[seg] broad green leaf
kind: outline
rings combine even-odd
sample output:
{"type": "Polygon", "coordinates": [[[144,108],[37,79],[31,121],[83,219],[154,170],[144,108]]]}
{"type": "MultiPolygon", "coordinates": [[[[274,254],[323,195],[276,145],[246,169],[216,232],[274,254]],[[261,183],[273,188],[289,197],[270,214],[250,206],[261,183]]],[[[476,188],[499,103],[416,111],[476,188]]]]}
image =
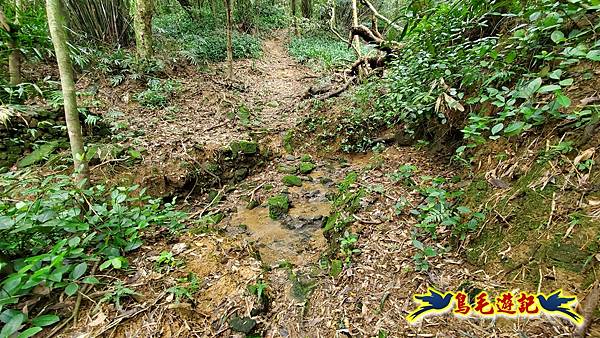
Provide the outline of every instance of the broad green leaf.
{"type": "Polygon", "coordinates": [[[523,130],[525,123],[521,121],[515,121],[506,127],[504,131],[505,135],[510,136],[511,136],[515,135],[519,133],[523,130]]]}
{"type": "Polygon", "coordinates": [[[99,270],[101,271],[107,268],[111,265],[112,260],[108,260],[106,261],[99,266],[99,270]]]}
{"type": "Polygon", "coordinates": [[[559,82],[559,85],[564,86],[568,86],[572,85],[574,81],[573,78],[569,78],[564,80],[563,80],[559,82]]]}
{"type": "Polygon", "coordinates": [[[98,278],[93,277],[87,277],[83,279],[83,282],[87,284],[97,284],[101,282],[97,279],[98,278]]]}
{"type": "Polygon", "coordinates": [[[412,242],[413,246],[418,249],[421,250],[423,250],[424,246],[423,243],[415,239],[413,239],[412,242]]]}
{"type": "Polygon", "coordinates": [[[21,313],[15,315],[5,324],[0,332],[0,337],[8,337],[17,332],[26,318],[25,314],[21,313]]]}
{"type": "Polygon", "coordinates": [[[17,336],[17,338],[27,338],[32,337],[43,330],[41,327],[32,327],[24,331],[17,336]]]}
{"type": "Polygon", "coordinates": [[[557,93],[556,98],[557,103],[562,107],[569,107],[571,104],[571,100],[565,95],[561,93],[557,93]]]}
{"type": "Polygon", "coordinates": [[[51,325],[59,321],[61,319],[56,315],[52,314],[49,314],[45,315],[39,316],[33,319],[32,322],[33,325],[42,327],[51,325]]]}
{"type": "Polygon", "coordinates": [[[557,69],[553,71],[547,75],[552,79],[556,79],[556,80],[560,79],[561,76],[563,71],[561,69],[557,69]]]}
{"type": "Polygon", "coordinates": [[[121,269],[122,265],[122,262],[120,257],[115,257],[117,258],[113,258],[111,262],[112,262],[113,267],[117,269],[121,269]]]}
{"type": "Polygon", "coordinates": [[[7,324],[14,316],[23,314],[22,313],[22,312],[17,310],[11,309],[7,309],[1,313],[0,316],[0,322],[7,324]]]}
{"type": "Polygon", "coordinates": [[[79,285],[76,283],[70,283],[70,284],[66,286],[65,290],[65,294],[67,294],[67,296],[71,296],[78,292],[78,288],[79,290],[79,285]]]}
{"type": "Polygon", "coordinates": [[[84,263],[81,263],[76,266],[75,267],[71,275],[72,279],[78,279],[86,272],[88,265],[87,267],[87,263],[83,262],[84,263]]]}
{"type": "Polygon", "coordinates": [[[551,35],[551,40],[557,44],[561,42],[565,41],[565,39],[564,34],[559,30],[555,30],[551,35]]]}
{"type": "Polygon", "coordinates": [[[499,123],[492,127],[491,131],[493,135],[495,135],[499,132],[504,128],[504,124],[503,123],[499,123]]]}
{"type": "Polygon", "coordinates": [[[81,241],[80,237],[74,237],[70,239],[69,238],[68,244],[72,249],[78,245],[79,245],[80,241],[81,241]]]}
{"type": "Polygon", "coordinates": [[[540,93],[546,93],[555,91],[561,89],[561,86],[557,85],[544,85],[546,86],[542,86],[538,91],[540,93]]]}
{"type": "Polygon", "coordinates": [[[586,58],[591,60],[594,61],[600,61],[600,50],[591,50],[586,54],[586,58]]]}
{"type": "Polygon", "coordinates": [[[519,96],[526,99],[531,97],[532,96],[540,89],[542,83],[542,79],[538,77],[530,82],[525,86],[521,89],[520,94],[519,96]]]}
{"type": "Polygon", "coordinates": [[[505,62],[510,64],[511,63],[516,59],[517,53],[515,51],[511,51],[511,52],[507,54],[505,58],[505,62]]]}
{"type": "Polygon", "coordinates": [[[428,247],[423,250],[423,251],[425,255],[429,257],[433,257],[437,255],[437,253],[432,247],[428,247]]]}
{"type": "Polygon", "coordinates": [[[2,284],[3,284],[2,288],[8,293],[10,294],[20,285],[22,278],[22,276],[18,275],[13,275],[4,280],[2,284]]]}

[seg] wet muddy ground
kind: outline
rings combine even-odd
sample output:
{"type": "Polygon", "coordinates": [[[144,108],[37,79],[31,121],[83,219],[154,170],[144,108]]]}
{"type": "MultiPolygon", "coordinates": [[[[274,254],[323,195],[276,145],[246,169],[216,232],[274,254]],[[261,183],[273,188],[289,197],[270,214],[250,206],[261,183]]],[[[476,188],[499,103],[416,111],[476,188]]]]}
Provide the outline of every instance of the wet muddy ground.
{"type": "MultiPolygon", "coordinates": [[[[528,321],[456,320],[450,317],[429,318],[416,326],[409,325],[404,318],[414,307],[412,295],[432,284],[447,290],[457,289],[465,279],[480,288],[519,288],[516,284],[499,279],[465,263],[460,253],[448,252],[430,260],[431,269],[419,273],[414,270],[416,248],[412,244],[415,220],[408,214],[397,214],[395,206],[402,196],[412,207],[423,201],[418,192],[391,180],[388,174],[406,163],[419,167],[418,175],[452,177],[453,172],[430,155],[411,147],[390,147],[381,153],[311,159],[316,167],[312,172],[298,175],[302,186],[287,187],[281,180],[302,162],[302,154],[285,154],[281,142],[282,134],[308,114],[300,98],[313,81],[313,73],[290,58],[286,53],[283,36],[265,42],[265,56],[259,61],[236,61],[237,86],[224,86],[220,65],[214,65],[209,76],[193,71],[182,78],[184,90],[179,97],[177,119],[169,118],[170,111],[145,111],[133,106],[115,102],[128,112],[126,118],[131,127],[147,131],[137,142],[147,150],[141,163],[135,169],[99,168],[106,177],[127,174],[150,183],[159,181],[182,187],[189,183],[190,171],[212,160],[216,151],[240,139],[255,140],[268,155],[262,157],[235,183],[218,182],[201,194],[192,188],[179,193],[180,205],[192,214],[187,231],[178,236],[148,235],[147,243],[130,260],[131,270],[117,278],[140,295],[123,299],[123,308],[90,297],[77,324],[62,336],[151,337],[243,337],[255,332],[264,337],[381,337],[383,331],[390,337],[495,337],[567,335],[573,329],[564,323],[550,318],[528,321]],[[333,210],[331,200],[340,183],[349,172],[357,172],[358,180],[350,188],[366,190],[348,230],[358,236],[358,251],[339,276],[333,277],[322,259],[331,244],[323,235],[323,223],[333,210]],[[290,207],[285,217],[275,220],[269,217],[268,199],[281,194],[288,196],[290,207]],[[252,108],[255,123],[245,124],[239,119],[226,117],[243,103],[252,108]],[[170,268],[159,268],[157,258],[164,252],[172,252],[176,263],[170,268]],[[222,219],[216,223],[207,222],[208,217],[222,214],[222,219]],[[256,289],[264,284],[264,300],[256,296],[256,289]]],[[[441,238],[429,243],[442,253],[449,244],[441,238]]],[[[117,292],[119,284],[108,284],[108,292],[117,292]]]]}

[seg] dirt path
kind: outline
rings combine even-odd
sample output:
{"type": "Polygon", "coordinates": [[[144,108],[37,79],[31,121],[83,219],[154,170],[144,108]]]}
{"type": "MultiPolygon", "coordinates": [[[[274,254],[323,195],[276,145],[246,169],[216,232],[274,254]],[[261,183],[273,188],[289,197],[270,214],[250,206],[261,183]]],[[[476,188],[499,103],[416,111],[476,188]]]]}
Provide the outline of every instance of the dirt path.
{"type": "Polygon", "coordinates": [[[308,68],[299,64],[287,54],[285,35],[279,34],[264,42],[263,57],[257,60],[235,60],[233,81],[227,81],[223,73],[226,67],[224,63],[214,65],[205,72],[200,72],[190,67],[186,68],[184,74],[176,79],[181,82],[181,88],[170,109],[154,110],[144,109],[130,112],[127,120],[132,127],[148,131],[141,141],[150,154],[156,152],[166,156],[176,157],[181,155],[170,147],[168,153],[161,153],[161,147],[185,144],[188,149],[195,146],[218,146],[227,144],[233,140],[248,139],[255,133],[276,133],[291,127],[302,117],[294,107],[312,83],[315,76],[308,68]]]}
{"type": "MultiPolygon", "coordinates": [[[[465,281],[483,288],[490,285],[491,277],[468,266],[459,255],[450,253],[430,259],[430,270],[421,274],[414,271],[415,248],[412,244],[414,220],[409,214],[397,214],[395,206],[402,196],[415,207],[422,197],[415,191],[393,181],[388,175],[402,164],[415,164],[419,175],[452,177],[452,172],[423,152],[409,147],[390,147],[382,153],[338,158],[312,158],[315,168],[310,173],[298,174],[298,167],[305,160],[300,154],[276,156],[238,184],[221,189],[219,202],[205,208],[208,199],[189,198],[188,205],[193,211],[192,230],[181,237],[163,239],[150,233],[147,244],[130,260],[135,269],[127,278],[127,284],[144,296],[127,303],[127,310],[119,312],[110,305],[99,306],[99,311],[88,310],[72,333],[91,333],[114,337],[244,337],[240,331],[258,328],[263,337],[331,337],[414,336],[512,336],[524,332],[544,337],[546,319],[528,325],[501,320],[494,322],[479,320],[460,321],[449,317],[434,318],[414,327],[403,318],[413,308],[412,295],[432,284],[447,290],[455,290],[465,281]],[[352,258],[340,276],[332,278],[323,254],[330,247],[320,227],[332,211],[331,199],[339,184],[351,171],[358,174],[352,189],[364,189],[365,195],[359,199],[357,210],[347,215],[352,221],[348,230],[358,236],[357,248],[361,252],[352,258]],[[290,214],[280,221],[268,217],[267,199],[282,193],[290,199],[290,214]],[[156,258],[164,251],[173,253],[180,265],[172,271],[156,270],[156,258]],[[302,179],[302,187],[286,187],[281,179],[293,171],[302,179]],[[261,302],[248,288],[265,285],[266,302],[261,302]],[[218,224],[210,224],[201,212],[223,218],[218,224]],[[249,207],[253,199],[258,205],[249,207]]],[[[150,166],[161,175],[175,176],[182,172],[182,162],[191,161],[190,149],[220,148],[233,141],[276,135],[293,126],[306,114],[296,106],[316,75],[287,56],[284,37],[279,36],[265,42],[264,57],[259,60],[243,60],[235,62],[235,82],[229,85],[221,75],[222,63],[203,74],[189,68],[181,78],[182,90],[172,110],[131,110],[128,119],[131,126],[147,131],[137,142],[147,150],[142,166],[150,166]],[[252,114],[240,117],[242,104],[252,114]]],[[[569,328],[553,322],[555,329],[567,333],[569,328]]],[[[430,242],[439,252],[444,250],[442,245],[430,242]]],[[[493,281],[496,287],[504,288],[503,282],[493,281]]]]}

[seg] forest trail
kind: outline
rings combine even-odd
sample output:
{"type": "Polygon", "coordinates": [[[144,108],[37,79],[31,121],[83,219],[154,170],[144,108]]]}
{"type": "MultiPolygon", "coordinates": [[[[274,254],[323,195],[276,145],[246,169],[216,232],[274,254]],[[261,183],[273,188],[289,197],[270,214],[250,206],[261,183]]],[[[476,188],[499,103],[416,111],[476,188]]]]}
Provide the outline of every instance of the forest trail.
{"type": "MultiPolygon", "coordinates": [[[[127,119],[132,128],[149,131],[143,139],[144,145],[150,154],[169,145],[184,145],[190,148],[197,145],[214,146],[226,145],[235,140],[248,139],[255,133],[276,133],[291,127],[302,117],[294,106],[310,86],[316,76],[310,69],[299,64],[288,55],[285,44],[286,38],[283,32],[279,32],[264,42],[263,55],[260,59],[243,59],[234,61],[234,75],[232,81],[228,81],[224,74],[226,63],[211,65],[203,73],[191,67],[185,68],[183,74],[177,74],[176,79],[181,82],[181,88],[172,106],[177,108],[150,111],[146,109],[128,110],[127,119]],[[175,113],[178,118],[172,118],[175,113]]],[[[173,153],[170,146],[167,156],[180,156],[178,152],[173,153]]]]}
{"type": "MultiPolygon", "coordinates": [[[[380,153],[352,155],[332,155],[323,158],[285,154],[281,142],[282,132],[295,127],[309,109],[300,109],[303,95],[318,76],[288,56],[283,36],[279,35],[265,41],[262,59],[235,61],[234,82],[228,82],[222,75],[226,65],[218,63],[203,73],[189,67],[176,77],[182,87],[173,104],[177,109],[146,110],[119,102],[131,128],[147,131],[137,142],[146,149],[143,162],[134,169],[134,177],[147,186],[149,177],[182,187],[190,183],[188,163],[202,165],[213,158],[207,157],[237,140],[260,139],[271,153],[259,167],[244,171],[243,179],[232,185],[219,183],[208,197],[198,198],[194,193],[197,182],[178,193],[180,204],[190,211],[190,231],[178,237],[163,237],[162,233],[148,234],[145,244],[130,260],[136,271],[127,276],[127,285],[134,285],[142,300],[129,306],[126,313],[116,313],[112,305],[89,309],[69,335],[82,332],[111,337],[137,336],[158,337],[238,337],[257,328],[267,337],[301,337],[376,336],[385,328],[390,337],[461,333],[475,337],[491,328],[487,322],[456,321],[446,317],[436,318],[425,325],[411,326],[404,317],[414,307],[412,295],[424,285],[435,285],[444,290],[455,290],[464,286],[461,281],[476,284],[503,283],[466,263],[459,252],[446,252],[443,256],[429,257],[430,267],[425,273],[414,273],[415,257],[419,252],[412,243],[416,219],[407,213],[398,213],[398,201],[405,200],[405,208],[417,207],[423,200],[419,192],[397,183],[390,175],[402,164],[418,166],[418,177],[453,177],[453,172],[425,151],[409,147],[392,146],[380,153]],[[324,238],[322,227],[328,218],[335,215],[339,184],[349,175],[357,175],[349,190],[355,193],[363,190],[364,196],[356,199],[356,210],[351,212],[346,241],[356,234],[358,240],[353,246],[357,253],[335,279],[324,260],[329,250],[339,250],[340,239],[324,238]],[[269,218],[268,199],[283,195],[289,200],[289,213],[277,221],[269,218]],[[172,252],[176,264],[171,268],[157,269],[157,261],[163,252],[172,252]],[[299,186],[285,186],[283,179],[292,174],[300,178],[299,186]],[[299,168],[310,163],[310,170],[299,173],[299,168]],[[265,297],[257,297],[258,288],[265,297]]],[[[498,320],[499,332],[523,330],[525,322],[509,329],[505,320],[498,320]]],[[[543,320],[528,324],[527,332],[538,333],[545,332],[543,320]]],[[[445,251],[442,243],[433,250],[445,251]]]]}

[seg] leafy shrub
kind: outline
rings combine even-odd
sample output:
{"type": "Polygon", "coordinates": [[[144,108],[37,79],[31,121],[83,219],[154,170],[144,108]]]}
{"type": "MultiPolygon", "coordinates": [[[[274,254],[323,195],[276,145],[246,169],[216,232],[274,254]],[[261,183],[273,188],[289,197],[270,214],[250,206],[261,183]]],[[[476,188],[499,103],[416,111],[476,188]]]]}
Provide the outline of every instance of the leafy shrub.
{"type": "Polygon", "coordinates": [[[183,214],[174,210],[173,204],[162,204],[159,199],[152,199],[136,186],[109,189],[102,185],[86,188],[73,184],[70,177],[61,175],[49,176],[45,178],[33,178],[23,172],[12,172],[0,176],[0,256],[0,268],[11,273],[2,277],[0,293],[0,311],[6,324],[1,333],[10,336],[26,323],[34,328],[58,322],[58,317],[35,317],[33,312],[26,314],[16,309],[16,305],[31,294],[35,288],[43,288],[51,296],[57,296],[60,290],[72,297],[82,285],[99,282],[92,276],[87,276],[91,269],[90,265],[99,264],[99,270],[110,268],[120,269],[127,266],[127,260],[122,256],[142,246],[142,232],[150,226],[165,226],[172,229],[179,228],[183,214]],[[52,319],[52,323],[48,323],[47,319],[52,319]]]}
{"type": "Polygon", "coordinates": [[[138,93],[135,97],[140,103],[143,106],[151,108],[163,108],[168,106],[170,99],[179,87],[179,83],[172,80],[150,79],[147,85],[148,87],[145,91],[138,93]]]}
{"type": "Polygon", "coordinates": [[[589,62],[600,61],[600,44],[595,38],[599,20],[597,16],[589,17],[588,12],[599,7],[586,0],[559,2],[546,0],[531,2],[493,1],[472,1],[437,2],[424,12],[407,13],[404,31],[397,37],[405,46],[390,65],[383,79],[373,81],[356,90],[355,110],[341,128],[349,131],[349,137],[341,143],[345,151],[362,151],[373,145],[376,131],[394,125],[403,125],[406,132],[419,137],[432,138],[436,130],[446,127],[445,135],[462,136],[471,144],[475,145],[502,137],[512,137],[551,121],[563,120],[594,119],[594,109],[578,109],[573,112],[567,92],[581,73],[583,81],[592,77],[580,68],[589,68],[589,62]]]}
{"type": "Polygon", "coordinates": [[[113,86],[117,86],[127,79],[136,80],[141,80],[150,76],[158,76],[164,71],[165,65],[160,59],[155,58],[147,60],[140,59],[133,53],[127,50],[119,48],[113,51],[107,52],[100,50],[94,52],[90,57],[95,69],[108,76],[110,81],[113,86]]]}

